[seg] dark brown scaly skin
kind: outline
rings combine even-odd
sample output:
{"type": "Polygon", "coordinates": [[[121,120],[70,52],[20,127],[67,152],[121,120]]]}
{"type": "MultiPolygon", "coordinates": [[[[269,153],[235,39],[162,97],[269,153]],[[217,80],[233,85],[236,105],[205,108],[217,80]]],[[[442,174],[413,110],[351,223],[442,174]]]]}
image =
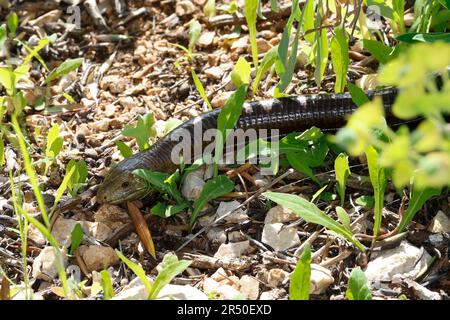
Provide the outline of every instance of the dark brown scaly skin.
{"type": "MultiPolygon", "coordinates": [[[[285,134],[295,131],[302,131],[314,126],[324,129],[330,129],[342,127],[345,123],[348,116],[356,110],[356,106],[347,92],[343,94],[325,94],[256,101],[245,104],[235,129],[278,129],[280,134],[285,134]]],[[[102,203],[118,204],[143,198],[150,192],[146,183],[131,172],[136,169],[148,169],[154,171],[173,173],[179,166],[171,161],[171,152],[174,146],[180,143],[180,137],[185,135],[183,129],[189,131],[191,138],[191,146],[197,139],[204,140],[198,135],[208,129],[213,129],[217,127],[217,119],[221,109],[216,109],[201,116],[183,123],[145,151],[136,154],[122,161],[116,166],[111,168],[104,181],[97,192],[97,202],[102,203]],[[200,121],[202,122],[202,132],[198,132],[196,137],[194,133],[194,124],[200,121]]],[[[396,96],[396,89],[386,89],[377,91],[368,92],[367,96],[371,99],[378,95],[382,98],[387,121],[391,123],[395,120],[391,112],[391,107],[396,96]]],[[[192,151],[193,156],[190,163],[198,157],[192,151]]]]}

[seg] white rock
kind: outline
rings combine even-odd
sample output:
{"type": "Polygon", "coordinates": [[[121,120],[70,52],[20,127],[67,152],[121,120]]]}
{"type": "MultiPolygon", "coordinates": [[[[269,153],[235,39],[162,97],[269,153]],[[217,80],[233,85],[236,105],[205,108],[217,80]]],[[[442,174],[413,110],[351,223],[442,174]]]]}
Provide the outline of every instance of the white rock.
{"type": "Polygon", "coordinates": [[[254,175],[253,176],[254,181],[256,185],[256,186],[260,187],[264,187],[268,185],[270,183],[266,176],[263,175],[259,172],[258,172],[254,175]]]}
{"type": "Polygon", "coordinates": [[[45,245],[47,241],[43,234],[33,225],[29,224],[31,225],[28,228],[28,237],[38,245],[43,246],[45,245]]]}
{"type": "Polygon", "coordinates": [[[166,121],[162,120],[156,120],[153,126],[155,128],[157,137],[159,137],[160,138],[164,136],[164,132],[166,125],[166,121]]]}
{"type": "Polygon", "coordinates": [[[248,241],[237,242],[235,243],[221,244],[214,256],[216,258],[238,258],[243,254],[249,251],[250,247],[249,241],[247,240],[248,241]]]}
{"type": "Polygon", "coordinates": [[[334,278],[332,277],[331,272],[327,269],[319,265],[315,264],[311,264],[310,290],[310,294],[320,294],[334,282],[334,278]]]}
{"type": "Polygon", "coordinates": [[[226,236],[225,230],[219,227],[213,227],[208,231],[206,235],[209,240],[214,243],[225,243],[227,239],[227,234],[226,236]]]}
{"type": "Polygon", "coordinates": [[[96,222],[84,221],[83,224],[83,229],[85,233],[86,234],[100,241],[103,241],[109,238],[113,232],[112,229],[102,222],[96,222]]]}
{"type": "Polygon", "coordinates": [[[365,274],[368,280],[377,287],[377,283],[384,281],[391,281],[395,278],[405,279],[406,278],[413,278],[418,275],[421,270],[426,266],[431,257],[422,246],[420,249],[410,244],[406,240],[401,242],[399,246],[393,249],[385,250],[380,252],[369,262],[365,271],[365,274]]]}
{"type": "Polygon", "coordinates": [[[204,177],[203,179],[204,173],[204,168],[203,171],[200,167],[200,169],[193,172],[188,173],[186,177],[182,186],[182,193],[185,198],[192,201],[198,199],[205,184],[204,177]]]}
{"type": "MultiPolygon", "coordinates": [[[[56,261],[55,249],[51,246],[47,246],[42,249],[40,253],[35,259],[33,263],[33,270],[32,274],[33,278],[37,279],[41,279],[50,282],[56,277],[58,273],[56,261]]],[[[61,251],[62,260],[64,268],[67,266],[68,260],[65,249],[61,251]]]]}
{"type": "Polygon", "coordinates": [[[267,224],[283,222],[288,222],[293,221],[298,219],[299,217],[296,215],[290,210],[282,207],[283,206],[277,205],[269,210],[266,215],[266,217],[264,223],[267,224]]]}
{"type": "Polygon", "coordinates": [[[175,9],[176,15],[180,17],[185,15],[189,15],[195,12],[196,11],[196,7],[191,1],[187,0],[183,0],[181,1],[177,1],[176,3],[176,7],[175,9]]]}
{"type": "Polygon", "coordinates": [[[286,291],[283,289],[272,289],[272,290],[261,293],[260,299],[258,300],[276,300],[286,296],[286,291]]]}
{"type": "Polygon", "coordinates": [[[204,31],[199,38],[197,42],[198,45],[202,47],[207,47],[213,44],[214,39],[215,35],[215,32],[211,31],[204,31]]]}
{"type": "Polygon", "coordinates": [[[87,245],[83,245],[78,248],[78,250],[83,259],[87,268],[90,272],[94,271],[99,271],[107,268],[111,266],[119,263],[120,261],[113,248],[96,245],[92,245],[88,246],[87,245]]]}
{"type": "Polygon", "coordinates": [[[246,49],[248,46],[249,48],[249,37],[247,36],[243,36],[245,37],[240,37],[238,40],[234,41],[231,47],[231,50],[246,49]]]}
{"type": "Polygon", "coordinates": [[[52,233],[53,236],[61,246],[69,247],[71,243],[71,235],[72,231],[77,223],[79,223],[82,227],[82,223],[78,221],[71,219],[67,219],[60,217],[55,221],[51,234],[52,233]]]}
{"type": "Polygon", "coordinates": [[[295,227],[286,227],[281,223],[273,223],[271,224],[265,224],[263,229],[262,238],[262,242],[267,244],[271,246],[274,250],[279,251],[286,250],[290,248],[300,244],[300,239],[298,235],[295,227]]]}
{"type": "Polygon", "coordinates": [[[443,211],[439,211],[433,219],[428,229],[430,232],[437,233],[445,232],[450,233],[450,219],[443,211]]]}
{"type": "MultiPolygon", "coordinates": [[[[217,213],[217,217],[220,218],[221,217],[240,206],[240,204],[238,201],[234,200],[234,201],[225,202],[221,202],[216,212],[217,213]]],[[[230,223],[239,223],[247,219],[248,219],[248,217],[246,213],[241,208],[236,210],[232,213],[225,217],[223,220],[230,223]]]]}
{"type": "Polygon", "coordinates": [[[221,299],[229,300],[233,300],[242,297],[242,294],[238,290],[227,284],[222,284],[216,281],[211,278],[206,278],[203,282],[203,290],[207,295],[211,294],[215,294],[219,295],[221,299]]]}
{"type": "Polygon", "coordinates": [[[424,300],[442,300],[442,299],[441,295],[428,289],[425,287],[414,281],[409,279],[405,279],[405,282],[408,286],[413,288],[415,294],[419,299],[424,300]]]}
{"type": "Polygon", "coordinates": [[[208,298],[204,293],[197,289],[191,286],[187,285],[173,285],[169,284],[164,286],[158,295],[157,299],[166,300],[207,300],[208,298]]]}
{"type": "Polygon", "coordinates": [[[224,71],[222,68],[215,66],[204,70],[205,75],[209,78],[215,80],[221,80],[223,76],[224,72],[224,71]]]}
{"type": "Polygon", "coordinates": [[[276,288],[283,285],[283,282],[288,279],[289,275],[289,273],[281,269],[277,268],[269,269],[267,281],[268,286],[275,288],[276,288]]]}
{"type": "Polygon", "coordinates": [[[243,275],[245,276],[242,276],[239,282],[240,286],[240,292],[249,300],[254,300],[258,299],[259,293],[259,281],[257,280],[253,277],[247,275],[243,275]]]}
{"type": "Polygon", "coordinates": [[[214,274],[212,274],[210,278],[218,282],[220,282],[226,280],[231,274],[231,272],[228,272],[226,271],[221,267],[215,271],[214,274]]]}
{"type": "Polygon", "coordinates": [[[139,285],[137,286],[136,286],[124,289],[119,293],[110,300],[146,300],[148,297],[148,292],[145,287],[144,285],[139,285]]]}

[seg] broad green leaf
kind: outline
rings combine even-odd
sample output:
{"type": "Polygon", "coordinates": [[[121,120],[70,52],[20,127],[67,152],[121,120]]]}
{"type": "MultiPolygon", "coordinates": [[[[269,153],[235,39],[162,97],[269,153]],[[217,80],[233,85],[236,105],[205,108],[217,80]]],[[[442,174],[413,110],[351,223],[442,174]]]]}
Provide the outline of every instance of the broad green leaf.
{"type": "Polygon", "coordinates": [[[289,291],[289,296],[290,300],[309,300],[310,281],[311,273],[311,250],[310,245],[308,242],[305,246],[294,271],[291,277],[289,291]]]}
{"type": "Polygon", "coordinates": [[[133,272],[141,281],[144,285],[146,289],[146,291],[150,293],[152,288],[152,286],[150,282],[145,273],[144,269],[139,265],[133,262],[124,256],[120,251],[116,249],[115,251],[117,255],[133,272]]]}
{"type": "Polygon", "coordinates": [[[215,16],[216,14],[216,1],[214,0],[207,0],[203,8],[203,12],[205,16],[210,18],[215,16]]]}
{"type": "Polygon", "coordinates": [[[349,157],[342,153],[336,157],[334,165],[335,169],[336,180],[338,185],[338,193],[340,197],[341,201],[341,206],[343,206],[345,199],[345,191],[346,181],[350,173],[350,170],[348,162],[348,158],[349,157]]]}
{"type": "Polygon", "coordinates": [[[364,91],[355,85],[351,83],[348,83],[348,86],[349,90],[352,100],[357,106],[361,106],[367,102],[369,102],[369,99],[364,92],[364,91]]]}
{"type": "Polygon", "coordinates": [[[235,67],[231,73],[231,79],[234,85],[238,88],[242,86],[243,85],[248,85],[250,81],[251,67],[249,63],[247,62],[245,58],[241,57],[240,57],[237,62],[235,66],[235,67]]]}
{"type": "Polygon", "coordinates": [[[50,72],[45,81],[46,84],[50,83],[54,80],[62,76],[67,74],[72,71],[78,68],[83,62],[84,58],[78,58],[76,59],[70,59],[65,61],[55,69],[50,72]]]}
{"type": "Polygon", "coordinates": [[[335,29],[335,34],[331,41],[331,56],[332,60],[333,68],[336,74],[335,88],[335,92],[339,93],[343,92],[346,84],[346,76],[348,68],[349,63],[348,42],[344,29],[340,26],[335,29]]]}
{"type": "MultiPolygon", "coordinates": [[[[302,28],[304,32],[305,33],[315,28],[314,17],[314,11],[315,6],[314,1],[310,0],[309,0],[307,1],[306,1],[304,6],[303,11],[304,16],[302,22],[302,28]]],[[[313,32],[312,32],[305,35],[305,39],[312,45],[314,43],[315,37],[313,32]]]]}
{"type": "Polygon", "coordinates": [[[135,138],[140,150],[143,151],[149,147],[149,138],[156,136],[156,131],[153,126],[154,122],[154,118],[152,113],[149,113],[144,116],[140,116],[136,124],[136,127],[133,127],[129,124],[125,125],[124,129],[122,131],[122,135],[127,136],[133,137],[135,138]]]}
{"type": "Polygon", "coordinates": [[[297,60],[297,54],[300,31],[300,28],[298,28],[295,35],[293,42],[291,51],[292,51],[290,56],[285,67],[285,71],[281,76],[280,82],[277,86],[275,90],[275,96],[276,98],[280,96],[288,86],[292,79],[295,67],[297,60]]]}
{"type": "Polygon", "coordinates": [[[278,46],[274,46],[276,47],[273,47],[265,54],[254,80],[252,84],[252,93],[255,94],[257,90],[262,77],[274,64],[276,61],[278,57],[278,46]]]}
{"type": "Polygon", "coordinates": [[[7,19],[7,26],[10,34],[14,34],[16,31],[18,27],[19,22],[17,14],[15,12],[11,12],[7,19]]]}
{"type": "Polygon", "coordinates": [[[67,184],[68,189],[73,198],[78,194],[78,191],[86,185],[86,181],[88,174],[88,170],[86,162],[84,160],[76,161],[72,159],[69,162],[66,168],[66,177],[74,166],[75,170],[67,184]]]}
{"type": "Polygon", "coordinates": [[[160,265],[160,270],[153,284],[149,293],[149,299],[156,299],[163,287],[171,282],[173,278],[187,269],[192,262],[187,260],[178,260],[177,256],[166,255],[163,261],[160,265]]]}
{"type": "Polygon", "coordinates": [[[402,42],[408,43],[425,42],[432,42],[441,41],[449,43],[450,41],[450,33],[438,32],[440,33],[408,33],[402,34],[396,37],[396,39],[402,42]]]}
{"type": "Polygon", "coordinates": [[[179,178],[179,172],[177,171],[173,174],[158,172],[153,171],[144,169],[138,169],[133,171],[134,174],[144,179],[150,183],[154,188],[163,193],[166,193],[176,200],[179,205],[185,202],[185,201],[177,187],[176,182],[179,178]]]}
{"type": "Polygon", "coordinates": [[[408,207],[404,213],[401,220],[399,224],[397,233],[401,233],[405,228],[412,220],[418,211],[420,210],[427,200],[434,196],[440,195],[442,189],[436,188],[428,188],[420,189],[413,187],[412,193],[410,198],[408,207]]]}
{"type": "Polygon", "coordinates": [[[346,293],[347,298],[350,300],[371,300],[372,298],[371,292],[368,283],[367,279],[364,273],[359,266],[353,269],[350,275],[348,283],[348,287],[346,293]]]}
{"type": "Polygon", "coordinates": [[[205,90],[200,80],[194,70],[192,70],[192,76],[194,83],[195,86],[202,99],[204,100],[210,110],[212,110],[213,109],[206,94],[205,90]]]}
{"type": "Polygon", "coordinates": [[[211,200],[221,196],[230,192],[234,189],[234,185],[232,181],[228,177],[224,176],[218,176],[208,181],[207,181],[202,190],[198,199],[194,201],[193,208],[194,208],[192,213],[190,222],[191,226],[194,224],[201,209],[211,200]]]}
{"type": "Polygon", "coordinates": [[[100,273],[102,280],[101,282],[103,290],[103,294],[104,300],[108,300],[114,297],[114,292],[111,280],[109,273],[105,270],[102,270],[100,273]]]}
{"type": "Polygon", "coordinates": [[[258,69],[258,51],[256,38],[257,32],[256,26],[258,6],[259,0],[245,0],[244,9],[244,13],[249,30],[249,35],[254,66],[256,71],[258,69]]]}
{"type": "Polygon", "coordinates": [[[193,48],[194,48],[195,44],[200,36],[202,29],[201,25],[200,24],[197,20],[194,20],[190,23],[189,28],[189,44],[188,46],[189,52],[192,52],[193,48]]]}
{"type": "Polygon", "coordinates": [[[46,154],[47,157],[54,158],[58,155],[62,147],[63,143],[63,139],[60,135],[60,131],[59,126],[56,122],[51,128],[48,133],[47,135],[46,154]]]}
{"type": "Polygon", "coordinates": [[[373,196],[370,196],[364,195],[359,197],[355,200],[355,204],[368,208],[372,208],[374,207],[374,203],[375,201],[373,196]]]}
{"type": "MultiPolygon", "coordinates": [[[[219,162],[219,159],[221,159],[224,145],[229,134],[229,129],[233,129],[241,115],[246,92],[246,85],[239,87],[237,91],[233,93],[227,101],[222,109],[219,114],[217,122],[217,131],[215,147],[215,160],[216,166],[219,162]]],[[[215,176],[217,176],[217,165],[215,171],[215,176]]]]}
{"type": "Polygon", "coordinates": [[[174,118],[169,120],[165,123],[165,125],[163,133],[165,135],[167,134],[177,127],[183,123],[184,122],[179,119],[174,118]]]}
{"type": "Polygon", "coordinates": [[[4,46],[4,44],[7,39],[7,34],[6,27],[3,23],[3,25],[0,25],[0,48],[3,48],[4,46]]]}
{"type": "Polygon", "coordinates": [[[364,48],[368,50],[380,63],[385,64],[389,61],[389,58],[392,51],[392,49],[381,42],[380,41],[364,39],[363,42],[364,48]]]}
{"type": "Polygon", "coordinates": [[[373,233],[375,238],[378,234],[381,227],[382,214],[382,210],[384,205],[384,195],[387,184],[387,179],[385,169],[380,166],[379,159],[379,155],[377,151],[374,147],[370,146],[366,148],[365,154],[367,158],[367,162],[369,170],[370,179],[374,190],[374,196],[375,200],[374,209],[374,226],[373,233]]]}
{"type": "Polygon", "coordinates": [[[325,70],[328,60],[328,42],[327,33],[325,27],[319,32],[318,30],[316,33],[316,68],[314,74],[315,81],[318,87],[321,84],[325,70]]]}
{"type": "Polygon", "coordinates": [[[273,201],[287,209],[291,210],[297,215],[306,221],[306,222],[313,223],[323,226],[341,235],[351,242],[362,251],[366,251],[364,247],[357,239],[353,238],[353,234],[343,225],[334,220],[310,202],[296,195],[272,192],[266,192],[262,195],[272,201],[273,201]]]}
{"type": "Polygon", "coordinates": [[[340,222],[350,231],[351,231],[350,218],[347,212],[341,207],[337,206],[336,209],[336,213],[340,222]]]}
{"type": "Polygon", "coordinates": [[[83,239],[83,231],[82,227],[80,223],[77,223],[74,227],[71,233],[71,245],[69,253],[71,255],[73,255],[81,243],[83,239]]]}
{"type": "Polygon", "coordinates": [[[178,205],[167,205],[163,203],[159,202],[151,208],[150,212],[154,215],[158,216],[162,218],[167,218],[180,212],[188,208],[190,203],[186,202],[182,203],[178,205]]]}
{"type": "Polygon", "coordinates": [[[119,140],[115,142],[115,143],[119,150],[121,154],[124,158],[128,158],[128,157],[132,156],[133,152],[131,148],[122,141],[119,140]]]}

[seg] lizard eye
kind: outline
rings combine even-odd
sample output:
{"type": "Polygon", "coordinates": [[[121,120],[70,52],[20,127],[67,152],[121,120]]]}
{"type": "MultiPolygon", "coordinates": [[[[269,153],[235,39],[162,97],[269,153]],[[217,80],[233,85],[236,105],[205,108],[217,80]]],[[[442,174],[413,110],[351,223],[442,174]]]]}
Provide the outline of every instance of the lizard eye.
{"type": "Polygon", "coordinates": [[[126,181],[122,183],[122,187],[125,188],[126,188],[130,185],[128,181],[126,181]]]}

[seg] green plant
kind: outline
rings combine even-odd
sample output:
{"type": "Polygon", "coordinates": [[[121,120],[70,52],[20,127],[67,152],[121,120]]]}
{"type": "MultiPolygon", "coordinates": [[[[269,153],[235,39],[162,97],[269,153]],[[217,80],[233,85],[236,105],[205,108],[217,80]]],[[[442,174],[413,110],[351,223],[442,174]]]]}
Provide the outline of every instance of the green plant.
{"type": "Polygon", "coordinates": [[[110,276],[108,272],[109,271],[103,270],[100,272],[101,278],[102,278],[101,283],[103,290],[103,294],[104,300],[108,300],[114,297],[114,292],[110,276]]]}
{"type": "Polygon", "coordinates": [[[353,269],[350,275],[348,282],[348,287],[346,293],[346,297],[350,300],[371,300],[372,298],[371,292],[364,273],[359,266],[353,269]]]}
{"type": "Polygon", "coordinates": [[[348,162],[348,158],[345,154],[341,153],[336,158],[334,163],[336,179],[338,186],[337,190],[341,200],[341,207],[344,203],[345,199],[345,189],[346,181],[348,177],[350,174],[350,170],[348,162]]]}
{"type": "Polygon", "coordinates": [[[206,94],[205,90],[200,80],[194,70],[192,70],[192,77],[194,81],[194,84],[197,90],[201,97],[205,102],[210,110],[212,110],[213,109],[206,94]]]}
{"type": "Polygon", "coordinates": [[[73,167],[74,169],[73,173],[70,177],[69,181],[67,182],[67,186],[68,190],[72,197],[75,197],[82,188],[86,186],[86,181],[88,174],[88,170],[86,162],[84,160],[76,161],[71,159],[66,167],[66,177],[71,171],[73,167]]]}
{"type": "Polygon", "coordinates": [[[135,138],[138,145],[140,151],[146,150],[149,146],[149,138],[156,136],[156,130],[153,126],[155,121],[152,113],[149,113],[143,116],[140,116],[136,124],[136,127],[134,127],[129,124],[125,125],[124,129],[122,131],[122,135],[131,137],[135,138]]]}
{"type": "Polygon", "coordinates": [[[256,26],[258,6],[259,6],[259,0],[245,0],[244,10],[244,14],[246,19],[249,30],[249,35],[252,55],[254,67],[257,72],[258,69],[258,52],[256,36],[257,32],[256,26]]]}
{"type": "Polygon", "coordinates": [[[266,192],[262,195],[270,200],[275,202],[285,208],[292,210],[297,215],[306,221],[306,222],[313,223],[323,226],[332,231],[334,235],[343,237],[355,245],[360,251],[365,251],[364,247],[358,240],[354,238],[350,229],[343,224],[337,222],[323,212],[312,203],[296,195],[272,192],[266,192]]]}
{"type": "Polygon", "coordinates": [[[192,20],[189,26],[189,30],[188,34],[189,38],[189,43],[187,48],[182,45],[178,44],[171,44],[173,45],[184,51],[185,55],[181,58],[180,58],[175,61],[175,65],[178,69],[180,66],[180,62],[185,60],[189,61],[194,58],[197,54],[193,52],[194,48],[196,42],[200,36],[202,29],[200,23],[196,20],[192,20]]]}
{"type": "Polygon", "coordinates": [[[309,298],[310,283],[311,273],[311,250],[310,245],[311,244],[307,243],[304,248],[302,253],[299,259],[295,269],[292,274],[290,283],[289,292],[289,296],[290,300],[308,300],[309,298]]]}

